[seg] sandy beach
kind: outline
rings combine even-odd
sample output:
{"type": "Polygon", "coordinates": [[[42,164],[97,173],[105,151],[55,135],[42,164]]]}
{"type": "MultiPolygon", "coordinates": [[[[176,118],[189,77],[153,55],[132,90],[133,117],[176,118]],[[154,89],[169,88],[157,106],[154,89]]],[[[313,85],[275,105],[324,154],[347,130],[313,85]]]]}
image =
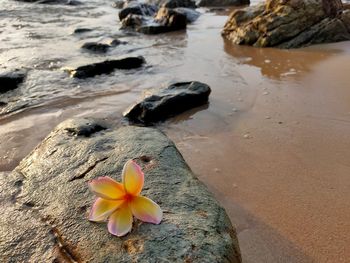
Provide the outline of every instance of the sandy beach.
{"type": "MultiPolygon", "coordinates": [[[[158,126],[173,140],[194,172],[210,189],[225,208],[237,230],[244,263],[302,263],[306,262],[329,263],[347,263],[350,257],[350,179],[350,92],[349,88],[350,42],[316,46],[295,50],[261,49],[250,47],[233,46],[222,39],[220,31],[226,19],[226,13],[214,13],[202,11],[203,13],[196,23],[188,27],[187,33],[171,33],[161,37],[124,38],[140,48],[133,53],[145,55],[151,68],[141,74],[105,80],[101,78],[92,83],[67,83],[68,87],[79,87],[42,100],[42,94],[31,86],[33,94],[38,93],[39,103],[20,111],[1,115],[0,120],[0,171],[10,171],[59,123],[67,118],[89,116],[102,118],[123,126],[121,114],[124,109],[137,100],[144,89],[162,86],[171,81],[196,80],[206,83],[212,88],[209,105],[182,114],[158,126]]],[[[5,50],[3,41],[0,63],[5,64],[15,52],[11,49],[5,50]]],[[[99,18],[101,25],[112,16],[112,10],[103,10],[107,13],[99,18]]],[[[28,63],[35,59],[31,58],[8,63],[28,63]]],[[[56,56],[64,55],[66,51],[62,49],[56,56]]],[[[49,72],[53,82],[62,75],[52,77],[49,72]]],[[[69,62],[76,62],[74,55],[69,62]]],[[[27,46],[27,52],[34,49],[27,46]]],[[[72,52],[68,47],[68,55],[72,52]]]]}

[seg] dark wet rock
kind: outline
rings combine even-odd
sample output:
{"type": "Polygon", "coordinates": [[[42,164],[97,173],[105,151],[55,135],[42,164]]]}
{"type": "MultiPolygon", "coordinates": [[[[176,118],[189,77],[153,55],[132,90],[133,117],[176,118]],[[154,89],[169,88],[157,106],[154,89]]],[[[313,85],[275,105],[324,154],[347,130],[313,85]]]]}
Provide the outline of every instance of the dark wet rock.
{"type": "Polygon", "coordinates": [[[0,107],[3,107],[7,105],[7,103],[2,101],[0,101],[0,107]]]}
{"type": "Polygon", "coordinates": [[[259,47],[297,48],[314,44],[327,43],[350,40],[350,10],[346,10],[335,17],[331,17],[326,14],[322,4],[322,0],[296,0],[290,1],[274,0],[270,0],[265,3],[232,12],[222,32],[223,36],[230,40],[235,44],[240,44],[253,45],[259,47]]]}
{"type": "Polygon", "coordinates": [[[93,29],[87,28],[78,28],[74,30],[73,33],[74,34],[80,34],[89,32],[93,31],[93,29]]]}
{"type": "Polygon", "coordinates": [[[79,1],[75,0],[40,0],[36,3],[43,4],[54,4],[71,5],[75,6],[78,5],[82,5],[83,3],[79,1]]]}
{"type": "Polygon", "coordinates": [[[250,0],[200,0],[196,2],[199,7],[205,7],[222,6],[233,6],[248,5],[250,4],[250,0]]]}
{"type": "Polygon", "coordinates": [[[81,48],[85,50],[86,50],[97,53],[106,53],[111,46],[107,44],[95,42],[86,42],[88,43],[84,43],[81,48]]]}
{"type": "Polygon", "coordinates": [[[115,47],[116,46],[123,45],[127,44],[127,42],[119,40],[120,39],[111,39],[107,41],[106,41],[108,45],[115,47]]]}
{"type": "Polygon", "coordinates": [[[3,262],[47,262],[150,262],[161,262],[165,259],[170,262],[191,262],[195,263],[210,262],[235,263],[241,262],[239,248],[235,230],[232,226],[225,211],[217,202],[207,189],[193,174],[174,144],[161,132],[156,129],[130,126],[114,130],[110,129],[95,133],[89,137],[71,135],[67,130],[81,130],[80,125],[89,124],[95,126],[95,120],[85,119],[67,121],[61,124],[28,156],[14,170],[11,174],[0,174],[2,212],[0,216],[0,253],[3,262]],[[132,232],[122,238],[109,235],[105,224],[92,223],[86,219],[94,198],[87,185],[88,181],[99,176],[110,176],[119,181],[123,165],[127,159],[134,159],[142,166],[145,173],[145,184],[142,194],[151,198],[160,205],[164,212],[164,217],[160,226],[134,221],[132,232]]]}
{"type": "Polygon", "coordinates": [[[82,3],[82,2],[75,0],[16,0],[14,1],[23,2],[31,3],[44,4],[52,4],[69,5],[81,5],[82,3]]]}
{"type": "Polygon", "coordinates": [[[195,2],[191,0],[149,0],[149,3],[155,4],[159,6],[160,7],[173,8],[182,7],[191,8],[195,8],[197,7],[195,2]]]}
{"type": "Polygon", "coordinates": [[[122,29],[131,29],[144,34],[159,34],[174,31],[186,29],[187,23],[187,19],[186,15],[182,14],[174,9],[160,8],[155,18],[145,17],[146,16],[135,15],[129,14],[122,22],[122,29]]]}
{"type": "Polygon", "coordinates": [[[25,79],[26,75],[24,72],[18,71],[14,71],[12,72],[0,72],[0,94],[3,93],[16,89],[25,79]]]}
{"type": "Polygon", "coordinates": [[[201,13],[193,9],[180,7],[179,8],[175,8],[174,11],[175,11],[186,16],[187,22],[188,23],[192,23],[198,19],[201,13]]]}
{"type": "Polygon", "coordinates": [[[145,63],[145,59],[143,57],[139,56],[140,57],[129,57],[121,59],[115,60],[107,60],[102,62],[81,66],[74,69],[67,69],[70,73],[72,77],[77,78],[86,78],[93,77],[97,75],[108,74],[112,72],[116,69],[121,69],[125,70],[139,68],[145,63]]]}
{"type": "Polygon", "coordinates": [[[176,115],[190,109],[206,104],[211,90],[209,86],[203,83],[194,81],[192,82],[185,82],[173,84],[164,89],[161,89],[153,91],[149,94],[141,101],[133,105],[123,113],[124,116],[133,122],[146,124],[146,125],[157,122],[176,115]]]}
{"type": "Polygon", "coordinates": [[[157,6],[155,5],[143,3],[131,2],[126,6],[128,7],[123,8],[119,13],[119,18],[121,21],[125,18],[130,14],[146,16],[153,16],[158,10],[157,6]]]}

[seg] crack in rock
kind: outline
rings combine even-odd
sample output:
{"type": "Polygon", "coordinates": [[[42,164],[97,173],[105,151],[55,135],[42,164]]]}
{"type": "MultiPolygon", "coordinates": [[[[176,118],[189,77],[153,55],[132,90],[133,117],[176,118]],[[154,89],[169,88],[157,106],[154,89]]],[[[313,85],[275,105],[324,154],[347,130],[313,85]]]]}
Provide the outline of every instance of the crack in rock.
{"type": "Polygon", "coordinates": [[[70,182],[80,179],[84,178],[87,174],[95,168],[99,163],[104,161],[108,159],[110,157],[105,157],[103,158],[98,160],[93,164],[88,167],[84,172],[69,179],[68,182],[70,182]]]}

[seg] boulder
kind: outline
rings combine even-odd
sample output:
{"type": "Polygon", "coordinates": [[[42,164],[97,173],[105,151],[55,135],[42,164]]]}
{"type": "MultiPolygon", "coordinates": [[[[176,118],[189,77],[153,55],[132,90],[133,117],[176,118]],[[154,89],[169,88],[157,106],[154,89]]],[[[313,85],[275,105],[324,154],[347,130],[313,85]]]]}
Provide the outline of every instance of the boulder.
{"type": "Polygon", "coordinates": [[[346,10],[335,17],[326,14],[322,4],[322,0],[293,0],[289,1],[281,0],[270,0],[265,3],[232,12],[227,21],[222,32],[223,36],[231,41],[235,44],[242,44],[251,45],[259,47],[270,47],[293,48],[307,46],[312,44],[327,43],[341,41],[350,40],[350,23],[349,19],[350,15],[350,10],[346,10]]]}
{"type": "Polygon", "coordinates": [[[130,14],[146,16],[153,16],[158,10],[157,6],[155,5],[143,3],[140,3],[132,1],[133,2],[128,3],[128,4],[126,7],[119,11],[119,18],[121,22],[124,18],[125,18],[130,14]]]}
{"type": "Polygon", "coordinates": [[[0,94],[3,93],[16,89],[25,79],[26,75],[24,72],[18,71],[13,71],[11,72],[0,72],[0,94]]]}
{"type": "Polygon", "coordinates": [[[121,59],[115,60],[108,60],[101,62],[86,65],[71,69],[70,68],[66,69],[71,75],[72,77],[77,78],[87,78],[92,77],[103,74],[108,74],[112,72],[116,69],[133,69],[141,67],[145,63],[145,59],[141,56],[137,57],[129,57],[121,59]]]}
{"type": "Polygon", "coordinates": [[[88,119],[67,120],[58,126],[31,154],[22,160],[18,167],[10,174],[0,174],[2,212],[0,216],[0,252],[3,262],[150,262],[191,262],[195,263],[210,262],[237,263],[241,262],[240,252],[235,230],[232,226],[225,211],[217,202],[207,189],[194,175],[173,143],[161,131],[151,128],[127,126],[117,130],[107,127],[104,122],[88,119]],[[142,194],[149,197],[160,205],[163,211],[163,220],[160,225],[149,224],[134,220],[132,231],[127,236],[119,238],[108,233],[105,223],[93,223],[86,220],[95,196],[88,189],[87,181],[100,176],[109,176],[121,182],[122,167],[128,159],[133,159],[141,165],[145,173],[145,183],[142,194]],[[89,125],[106,127],[102,132],[91,128],[89,134],[79,135],[79,129],[86,130],[89,125]],[[72,134],[70,130],[76,130],[77,134],[72,134]]]}
{"type": "Polygon", "coordinates": [[[123,115],[131,121],[137,123],[142,123],[148,125],[165,119],[193,108],[206,104],[211,90],[209,86],[203,83],[194,81],[192,82],[188,82],[176,83],[168,86],[167,88],[150,91],[141,101],[129,107],[123,114],[123,115]]]}
{"type": "Polygon", "coordinates": [[[200,7],[209,7],[226,6],[233,6],[248,5],[250,4],[250,0],[199,0],[195,3],[200,7]]]}
{"type": "Polygon", "coordinates": [[[131,29],[144,34],[159,34],[173,31],[182,30],[186,29],[187,23],[187,19],[186,15],[178,12],[174,9],[169,9],[164,7],[160,8],[155,17],[153,18],[137,15],[129,14],[122,22],[122,29],[131,29]]]}

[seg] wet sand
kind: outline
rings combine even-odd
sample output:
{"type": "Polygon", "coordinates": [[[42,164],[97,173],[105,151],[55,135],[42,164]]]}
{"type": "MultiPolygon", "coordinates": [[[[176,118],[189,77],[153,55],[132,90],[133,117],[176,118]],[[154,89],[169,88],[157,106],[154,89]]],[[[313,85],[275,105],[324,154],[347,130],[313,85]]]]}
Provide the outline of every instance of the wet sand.
{"type": "MultiPolygon", "coordinates": [[[[196,174],[211,189],[226,208],[233,223],[237,226],[244,262],[348,262],[350,255],[349,245],[350,215],[350,161],[350,92],[349,87],[350,43],[327,45],[328,51],[334,49],[335,53],[330,57],[317,47],[299,51],[254,50],[246,63],[258,67],[243,73],[247,86],[245,90],[218,93],[214,92],[208,112],[200,112],[182,122],[178,119],[166,130],[175,141],[196,174]],[[231,113],[221,111],[224,100],[235,108],[231,113]],[[287,67],[295,69],[295,74],[286,76],[285,72],[287,67]],[[280,63],[284,70],[273,68],[280,63]]],[[[227,52],[230,53],[230,48],[225,46],[227,52]]]]}
{"type": "MultiPolygon", "coordinates": [[[[216,196],[227,211],[232,221],[236,225],[244,263],[299,262],[348,262],[350,238],[350,179],[350,92],[349,88],[350,42],[291,51],[232,46],[221,38],[220,30],[227,17],[206,13],[193,25],[189,26],[187,33],[180,32],[161,36],[130,39],[137,44],[142,43],[145,47],[136,53],[145,56],[148,64],[153,66],[148,72],[127,76],[117,75],[118,82],[107,77],[96,81],[78,83],[81,88],[46,100],[23,111],[0,117],[0,171],[9,171],[45,137],[56,124],[69,117],[91,116],[104,118],[121,126],[121,112],[139,97],[142,90],[163,85],[172,81],[197,80],[209,84],[213,90],[208,105],[183,114],[159,125],[175,142],[192,169],[216,196]]],[[[8,60],[14,50],[2,54],[8,60]]]]}

